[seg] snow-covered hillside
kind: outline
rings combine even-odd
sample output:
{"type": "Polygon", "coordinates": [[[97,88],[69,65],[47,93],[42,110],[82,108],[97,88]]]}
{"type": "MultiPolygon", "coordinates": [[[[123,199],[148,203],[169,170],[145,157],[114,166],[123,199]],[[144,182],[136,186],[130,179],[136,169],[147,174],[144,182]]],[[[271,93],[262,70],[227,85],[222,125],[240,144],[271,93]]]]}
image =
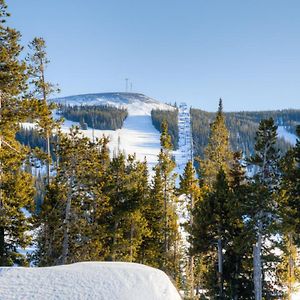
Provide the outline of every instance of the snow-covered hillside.
{"type": "Polygon", "coordinates": [[[4,267],[0,268],[0,299],[7,300],[14,299],[31,300],[36,299],[41,300],[45,299],[49,300],[53,299],[72,300],[80,299],[115,300],[177,300],[181,299],[176,289],[166,274],[160,270],[134,263],[108,262],[87,262],[75,264],[43,268],[14,268],[4,267]]]}
{"type": "Polygon", "coordinates": [[[283,126],[278,126],[277,133],[279,138],[280,137],[281,137],[285,139],[285,141],[289,142],[290,144],[294,146],[295,145],[297,140],[297,136],[287,131],[285,127],[283,126]]]}
{"type": "Polygon", "coordinates": [[[108,105],[118,107],[127,108],[129,115],[150,115],[152,109],[158,109],[167,110],[172,109],[172,107],[142,94],[134,93],[124,93],[121,92],[117,93],[105,93],[87,94],[71,96],[61,98],[53,99],[54,102],[59,103],[66,105],[108,105]]]}
{"type": "MultiPolygon", "coordinates": [[[[151,109],[157,109],[170,110],[174,109],[173,107],[153,99],[141,94],[129,93],[103,93],[99,94],[92,94],[73,96],[63,98],[55,99],[56,102],[69,105],[110,105],[127,108],[128,112],[128,116],[124,123],[123,128],[115,131],[109,130],[93,130],[92,128],[88,128],[88,130],[82,130],[82,133],[92,139],[97,137],[99,138],[105,135],[110,137],[110,147],[111,153],[118,151],[124,151],[126,155],[135,153],[138,159],[143,161],[146,156],[150,172],[155,164],[157,163],[157,159],[160,149],[160,133],[156,130],[152,124],[151,115],[151,109]]],[[[62,132],[68,132],[70,127],[73,125],[80,125],[77,123],[66,120],[62,127],[62,132]]]]}

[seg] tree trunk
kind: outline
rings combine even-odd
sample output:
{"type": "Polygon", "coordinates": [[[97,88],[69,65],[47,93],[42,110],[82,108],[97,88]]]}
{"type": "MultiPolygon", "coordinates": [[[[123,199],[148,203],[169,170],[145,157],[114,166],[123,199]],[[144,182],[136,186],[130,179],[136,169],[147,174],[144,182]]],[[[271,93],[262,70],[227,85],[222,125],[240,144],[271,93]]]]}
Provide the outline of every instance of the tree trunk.
{"type": "Polygon", "coordinates": [[[115,261],[115,246],[117,238],[116,237],[116,232],[118,228],[118,222],[116,221],[115,220],[114,227],[112,246],[112,251],[111,258],[112,256],[112,261],[115,261]]]}
{"type": "Polygon", "coordinates": [[[190,291],[191,299],[194,299],[195,295],[194,279],[194,257],[193,254],[190,258],[190,265],[191,281],[191,289],[190,291]]]}
{"type": "Polygon", "coordinates": [[[48,131],[47,132],[46,140],[47,146],[47,167],[46,165],[47,169],[47,185],[49,185],[50,181],[50,163],[51,159],[50,146],[50,135],[48,131]]]}
{"type": "Polygon", "coordinates": [[[68,188],[70,189],[67,197],[66,209],[65,213],[64,226],[63,241],[62,256],[61,263],[64,264],[68,261],[67,260],[69,253],[69,228],[70,222],[71,204],[71,194],[72,184],[73,180],[71,178],[71,186],[68,188]]]}
{"type": "Polygon", "coordinates": [[[133,239],[134,229],[134,225],[132,221],[131,220],[130,233],[130,262],[134,261],[133,260],[133,239]]]}
{"type": "Polygon", "coordinates": [[[289,254],[288,269],[288,299],[291,300],[293,290],[294,274],[294,264],[295,264],[293,255],[294,249],[292,233],[289,233],[288,236],[288,250],[289,254]]]}
{"type": "Polygon", "coordinates": [[[239,274],[239,265],[240,261],[238,260],[237,262],[236,260],[235,267],[234,281],[233,294],[232,299],[234,300],[238,300],[239,292],[238,294],[239,290],[238,276],[239,274]]]}
{"type": "Polygon", "coordinates": [[[4,227],[0,227],[0,266],[4,266],[5,264],[5,238],[4,227]]]}
{"type": "Polygon", "coordinates": [[[259,230],[256,243],[253,247],[253,272],[254,288],[255,300],[262,300],[262,273],[261,256],[262,236],[261,232],[262,224],[260,220],[259,222],[259,230]]]}
{"type": "Polygon", "coordinates": [[[222,241],[219,237],[218,242],[218,274],[219,292],[219,298],[222,299],[223,299],[223,260],[222,245],[222,241]]]}
{"type": "MultiPolygon", "coordinates": [[[[193,254],[190,258],[190,264],[191,282],[191,289],[190,294],[192,299],[194,299],[195,295],[194,272],[194,257],[193,254]]],[[[193,228],[194,222],[193,218],[194,200],[192,193],[190,195],[190,201],[192,213],[191,211],[190,216],[190,224],[192,230],[193,228]]]]}
{"type": "Polygon", "coordinates": [[[164,190],[164,226],[164,240],[165,262],[164,261],[165,265],[167,261],[167,254],[169,249],[168,240],[168,207],[167,190],[167,178],[164,178],[164,185],[165,183],[164,190]]]}

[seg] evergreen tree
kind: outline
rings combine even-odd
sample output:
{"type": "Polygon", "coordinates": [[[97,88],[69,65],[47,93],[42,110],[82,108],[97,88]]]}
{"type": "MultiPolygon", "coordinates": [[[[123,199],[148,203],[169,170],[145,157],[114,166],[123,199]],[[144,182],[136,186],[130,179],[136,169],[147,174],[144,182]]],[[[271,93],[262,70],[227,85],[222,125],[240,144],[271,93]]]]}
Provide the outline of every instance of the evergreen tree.
{"type": "Polygon", "coordinates": [[[163,254],[164,256],[163,269],[173,276],[174,279],[178,277],[179,273],[178,269],[179,263],[179,240],[180,242],[178,227],[176,208],[175,181],[176,176],[174,173],[175,163],[172,158],[171,152],[172,148],[171,138],[168,132],[168,126],[166,122],[163,122],[162,125],[160,143],[161,141],[161,149],[158,158],[158,162],[155,167],[155,171],[158,177],[156,183],[160,180],[159,184],[162,188],[162,191],[164,215],[163,219],[164,225],[163,232],[164,236],[163,247],[164,247],[163,254]]]}
{"type": "Polygon", "coordinates": [[[124,154],[121,153],[113,158],[108,169],[108,175],[104,191],[109,197],[112,210],[108,217],[107,222],[109,225],[109,234],[108,247],[110,251],[109,259],[113,260],[136,261],[140,259],[143,239],[148,235],[149,231],[146,217],[144,215],[144,207],[149,196],[148,173],[146,163],[137,162],[135,156],[130,155],[126,161],[124,154]]]}
{"type": "Polygon", "coordinates": [[[229,139],[229,133],[226,127],[225,121],[225,117],[223,112],[223,108],[222,99],[220,99],[218,111],[215,118],[214,122],[210,125],[210,129],[208,145],[205,149],[205,158],[200,165],[203,169],[201,173],[206,184],[212,186],[221,167],[227,175],[230,163],[232,159],[232,154],[230,150],[229,139]]]}
{"type": "MultiPolygon", "coordinates": [[[[182,176],[180,176],[180,180],[179,193],[184,195],[187,202],[185,206],[187,210],[189,218],[186,225],[188,227],[188,231],[191,232],[193,231],[193,212],[195,204],[198,200],[201,192],[198,182],[199,183],[198,179],[196,177],[196,173],[192,161],[189,161],[186,166],[184,172],[182,176]]],[[[194,265],[194,256],[189,254],[189,262],[186,264],[189,268],[187,272],[190,276],[189,281],[190,281],[189,286],[188,296],[192,299],[194,299],[195,295],[194,272],[195,274],[194,265]]]]}
{"type": "Polygon", "coordinates": [[[245,166],[242,162],[242,152],[235,152],[233,155],[233,162],[229,172],[229,185],[231,189],[231,203],[229,223],[227,227],[228,233],[228,240],[225,258],[225,279],[228,283],[228,291],[227,296],[231,299],[251,299],[253,295],[252,268],[252,253],[251,249],[253,237],[252,236],[251,229],[246,221],[249,207],[249,199],[248,195],[252,192],[246,177],[246,171],[245,166]]]}
{"type": "MultiPolygon", "coordinates": [[[[46,154],[47,178],[47,184],[49,184],[50,180],[51,151],[50,150],[50,140],[54,130],[59,127],[60,122],[54,120],[52,116],[52,111],[56,106],[53,104],[48,104],[48,100],[49,96],[55,92],[59,91],[54,85],[46,81],[46,77],[45,72],[47,66],[49,62],[46,52],[46,44],[43,38],[34,38],[32,42],[28,45],[32,53],[27,56],[27,60],[29,64],[29,68],[30,84],[33,86],[32,95],[38,99],[37,104],[37,116],[38,120],[37,123],[41,134],[46,140],[46,154]]],[[[43,156],[39,156],[42,158],[43,156]]]]}
{"type": "Polygon", "coordinates": [[[22,50],[19,42],[21,36],[19,32],[4,25],[8,16],[6,3],[2,0],[0,2],[0,225],[0,265],[11,265],[15,263],[19,263],[24,259],[17,251],[18,247],[26,247],[30,242],[30,238],[26,233],[30,228],[31,223],[29,218],[25,217],[24,208],[30,209],[33,204],[34,189],[32,177],[24,170],[23,165],[27,156],[28,150],[16,141],[15,135],[19,128],[19,122],[23,121],[30,116],[29,101],[25,100],[22,96],[26,91],[26,64],[20,57],[22,50]]]}
{"type": "Polygon", "coordinates": [[[164,229],[165,224],[164,219],[165,215],[164,208],[164,200],[163,183],[160,170],[159,168],[155,168],[155,174],[152,180],[152,186],[151,186],[149,198],[144,208],[143,213],[148,223],[149,235],[144,238],[141,248],[141,254],[140,262],[157,268],[162,268],[164,264],[164,229]]]}
{"type": "Polygon", "coordinates": [[[61,135],[59,138],[59,146],[57,150],[60,160],[59,168],[57,168],[55,177],[47,188],[45,200],[42,206],[42,210],[38,217],[40,225],[40,231],[38,235],[38,250],[36,254],[38,265],[50,265],[70,263],[85,260],[96,260],[103,259],[107,254],[107,249],[105,249],[105,245],[108,234],[108,226],[106,223],[107,216],[111,210],[108,197],[103,192],[103,169],[100,158],[100,153],[101,143],[91,143],[88,138],[82,137],[79,133],[78,128],[72,128],[69,135],[61,135]]]}
{"type": "Polygon", "coordinates": [[[265,277],[262,271],[262,264],[261,260],[263,239],[270,233],[271,225],[274,221],[276,215],[274,210],[276,205],[275,206],[274,193],[278,184],[278,165],[279,153],[275,146],[277,137],[277,127],[274,123],[273,118],[261,121],[256,136],[255,153],[249,160],[249,164],[256,168],[256,173],[253,178],[253,183],[256,191],[250,210],[252,214],[253,227],[256,238],[255,244],[253,246],[253,261],[254,273],[253,277],[254,281],[255,295],[255,300],[262,300],[263,288],[262,282],[265,277]]]}
{"type": "Polygon", "coordinates": [[[299,280],[299,269],[296,264],[297,260],[297,243],[299,246],[299,239],[297,235],[299,231],[300,218],[299,207],[300,195],[299,193],[300,185],[300,127],[299,125],[296,130],[298,137],[295,147],[288,151],[281,161],[281,170],[282,178],[280,187],[280,191],[278,195],[278,200],[280,215],[282,221],[281,225],[282,243],[281,250],[283,251],[283,255],[281,263],[278,269],[280,280],[283,286],[287,288],[287,298],[290,299],[294,290],[296,281],[299,280]]]}
{"type": "Polygon", "coordinates": [[[234,159],[227,176],[221,168],[215,182],[211,188],[202,189],[202,194],[197,202],[193,212],[194,216],[194,225],[192,229],[192,250],[194,254],[198,254],[202,259],[202,279],[202,289],[207,290],[209,295],[218,299],[247,299],[251,298],[253,291],[253,285],[251,279],[252,272],[251,265],[251,253],[248,248],[251,248],[251,232],[249,226],[244,221],[248,208],[248,201],[247,196],[249,188],[245,178],[245,167],[240,163],[241,153],[234,153],[234,159]]]}

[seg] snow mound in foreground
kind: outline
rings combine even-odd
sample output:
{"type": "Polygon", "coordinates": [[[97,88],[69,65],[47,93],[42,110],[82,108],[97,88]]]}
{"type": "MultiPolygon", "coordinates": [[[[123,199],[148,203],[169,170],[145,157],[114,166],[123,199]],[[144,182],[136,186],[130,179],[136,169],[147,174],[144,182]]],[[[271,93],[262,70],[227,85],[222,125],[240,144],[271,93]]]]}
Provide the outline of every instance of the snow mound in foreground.
{"type": "Polygon", "coordinates": [[[40,299],[88,299],[111,300],[177,300],[181,299],[176,289],[166,274],[160,270],[139,264],[118,262],[86,262],[67,265],[42,268],[16,268],[4,267],[0,268],[0,299],[40,299]]]}

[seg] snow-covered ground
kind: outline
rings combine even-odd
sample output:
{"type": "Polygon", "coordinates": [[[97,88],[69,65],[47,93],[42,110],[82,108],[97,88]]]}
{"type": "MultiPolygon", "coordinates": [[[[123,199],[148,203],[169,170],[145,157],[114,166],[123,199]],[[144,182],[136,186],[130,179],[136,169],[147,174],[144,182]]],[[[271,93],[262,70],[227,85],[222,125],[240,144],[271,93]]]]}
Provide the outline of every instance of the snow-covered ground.
{"type": "MultiPolygon", "coordinates": [[[[84,136],[86,136],[93,140],[93,138],[100,138],[104,135],[109,137],[110,140],[109,147],[112,154],[122,150],[126,155],[135,153],[138,160],[143,161],[146,156],[149,169],[150,172],[157,162],[157,157],[160,150],[160,133],[156,130],[152,124],[151,116],[147,115],[135,115],[129,114],[124,123],[123,128],[114,131],[110,130],[93,130],[91,127],[86,130],[81,130],[84,136]]],[[[72,125],[75,125],[79,126],[79,123],[66,120],[62,126],[62,132],[68,133],[72,125]]]]}
{"type": "Polygon", "coordinates": [[[36,299],[41,300],[45,299],[49,300],[53,299],[72,300],[80,299],[115,300],[177,300],[181,299],[176,289],[166,274],[160,270],[134,263],[108,262],[87,262],[75,264],[43,268],[16,268],[4,267],[0,268],[0,299],[7,300],[13,299],[32,300],[36,299]]]}
{"type": "Polygon", "coordinates": [[[299,300],[300,298],[300,285],[299,283],[293,288],[297,290],[292,294],[291,299],[292,300],[299,300]]]}
{"type": "Polygon", "coordinates": [[[283,138],[292,145],[294,146],[296,143],[297,137],[296,135],[291,133],[286,130],[284,126],[278,126],[277,132],[278,136],[278,137],[282,137],[283,138]]]}

